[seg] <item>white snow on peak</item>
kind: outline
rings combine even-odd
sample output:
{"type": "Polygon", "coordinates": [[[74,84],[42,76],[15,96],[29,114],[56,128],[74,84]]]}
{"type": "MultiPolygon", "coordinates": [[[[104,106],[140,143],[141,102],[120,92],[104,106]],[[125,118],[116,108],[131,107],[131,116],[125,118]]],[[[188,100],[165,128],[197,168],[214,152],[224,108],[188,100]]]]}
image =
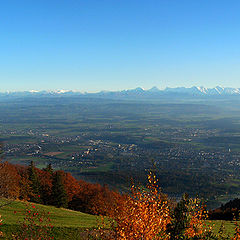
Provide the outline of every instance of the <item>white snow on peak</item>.
{"type": "Polygon", "coordinates": [[[64,89],[55,91],[55,93],[61,94],[64,93],[71,92],[71,90],[62,90],[64,89]]]}
{"type": "Polygon", "coordinates": [[[38,93],[40,91],[36,90],[31,90],[28,92],[33,93],[38,93]]]}
{"type": "MultiPolygon", "coordinates": [[[[225,96],[232,95],[240,95],[240,88],[223,87],[218,85],[219,86],[217,86],[213,88],[206,88],[202,86],[184,87],[179,87],[171,88],[167,87],[163,90],[164,89],[161,90],[155,86],[147,90],[141,87],[138,87],[134,89],[125,90],[121,91],[105,91],[97,92],[104,94],[104,95],[117,93],[118,95],[122,93],[123,94],[127,95],[132,94],[140,96],[142,94],[144,95],[146,92],[149,96],[149,94],[153,94],[154,96],[159,93],[160,94],[166,93],[168,94],[172,94],[176,93],[181,94],[186,94],[196,96],[198,95],[203,96],[205,95],[210,96],[216,96],[221,95],[225,96]]],[[[19,95],[24,96],[24,94],[29,95],[29,93],[38,95],[44,95],[48,94],[53,95],[67,94],[65,95],[78,94],[84,94],[77,90],[69,90],[59,89],[57,90],[50,90],[46,91],[42,90],[32,90],[20,92],[6,92],[3,94],[15,95],[19,95]]],[[[87,93],[86,91],[85,95],[88,94],[95,94],[93,93],[87,93]]]]}
{"type": "Polygon", "coordinates": [[[206,94],[207,93],[207,89],[206,88],[202,86],[200,88],[198,85],[197,89],[201,92],[206,94]]]}

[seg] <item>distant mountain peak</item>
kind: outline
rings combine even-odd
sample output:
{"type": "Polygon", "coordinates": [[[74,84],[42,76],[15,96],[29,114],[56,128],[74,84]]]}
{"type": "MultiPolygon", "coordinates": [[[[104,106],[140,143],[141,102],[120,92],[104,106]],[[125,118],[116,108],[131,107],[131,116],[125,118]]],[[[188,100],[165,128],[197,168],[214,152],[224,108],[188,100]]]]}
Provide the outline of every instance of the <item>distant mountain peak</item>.
{"type": "Polygon", "coordinates": [[[219,86],[217,86],[213,88],[207,88],[203,86],[194,86],[190,88],[183,87],[171,88],[167,88],[163,91],[166,92],[177,93],[195,95],[204,95],[208,96],[221,95],[233,95],[240,94],[240,88],[226,88],[219,86]]]}
{"type": "Polygon", "coordinates": [[[125,91],[132,92],[143,92],[146,90],[142,89],[144,88],[138,87],[134,89],[127,90],[125,91]]]}
{"type": "Polygon", "coordinates": [[[160,91],[159,88],[158,88],[155,86],[154,86],[147,91],[149,92],[159,92],[160,91]]]}
{"type": "Polygon", "coordinates": [[[140,87],[138,87],[133,90],[138,91],[142,91],[140,92],[144,91],[144,89],[140,87]]]}

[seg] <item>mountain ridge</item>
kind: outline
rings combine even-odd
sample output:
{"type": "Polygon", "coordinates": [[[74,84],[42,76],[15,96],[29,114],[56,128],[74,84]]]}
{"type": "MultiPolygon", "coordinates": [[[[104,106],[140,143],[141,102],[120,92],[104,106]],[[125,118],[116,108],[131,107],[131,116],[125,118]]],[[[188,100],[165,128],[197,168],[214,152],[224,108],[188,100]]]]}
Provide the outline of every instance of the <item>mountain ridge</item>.
{"type": "Polygon", "coordinates": [[[133,89],[129,89],[118,91],[102,91],[94,93],[84,92],[69,90],[65,90],[63,89],[47,91],[45,90],[37,91],[39,90],[22,91],[4,92],[0,92],[0,97],[13,96],[19,97],[30,96],[72,96],[76,95],[85,96],[92,96],[111,97],[116,96],[114,97],[139,96],[137,97],[144,96],[151,96],[155,97],[159,95],[171,95],[173,94],[191,96],[221,96],[240,95],[240,88],[236,88],[226,87],[217,86],[213,88],[206,88],[202,86],[195,86],[187,88],[188,87],[179,87],[173,88],[167,87],[161,91],[158,87],[154,86],[151,88],[146,90],[140,87],[133,89]]]}

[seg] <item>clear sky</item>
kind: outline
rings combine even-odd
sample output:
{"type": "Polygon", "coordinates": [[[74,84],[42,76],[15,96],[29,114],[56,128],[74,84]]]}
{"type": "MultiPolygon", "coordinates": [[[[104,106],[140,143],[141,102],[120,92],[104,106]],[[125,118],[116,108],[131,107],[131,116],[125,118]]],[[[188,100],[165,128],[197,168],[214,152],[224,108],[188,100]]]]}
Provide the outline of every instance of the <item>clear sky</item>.
{"type": "Polygon", "coordinates": [[[148,89],[153,86],[161,88],[182,86],[189,87],[195,85],[199,86],[212,87],[217,85],[235,87],[240,87],[240,0],[234,0],[37,0],[7,0],[0,3],[0,91],[69,89],[82,91],[117,90],[141,87],[148,89]]]}

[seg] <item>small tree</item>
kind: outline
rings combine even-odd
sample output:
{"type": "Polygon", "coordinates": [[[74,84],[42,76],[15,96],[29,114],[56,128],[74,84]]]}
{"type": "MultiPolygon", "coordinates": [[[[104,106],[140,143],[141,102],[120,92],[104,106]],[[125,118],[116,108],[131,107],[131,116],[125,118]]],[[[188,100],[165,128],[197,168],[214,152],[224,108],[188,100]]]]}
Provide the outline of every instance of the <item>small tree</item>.
{"type": "Polygon", "coordinates": [[[51,198],[52,192],[53,186],[52,188],[53,182],[53,172],[54,172],[52,167],[50,163],[48,166],[38,173],[41,175],[39,175],[41,187],[41,196],[43,203],[44,204],[49,205],[53,204],[51,198]]]}
{"type": "Polygon", "coordinates": [[[32,194],[30,196],[30,201],[38,203],[41,203],[41,197],[40,195],[41,191],[41,187],[38,175],[35,167],[33,161],[31,161],[30,166],[28,168],[28,177],[30,182],[30,186],[32,190],[32,194]]]}
{"type": "Polygon", "coordinates": [[[168,225],[167,230],[170,234],[170,239],[176,239],[176,237],[181,238],[181,237],[183,238],[185,230],[187,227],[189,220],[187,216],[188,209],[189,199],[187,194],[184,194],[182,198],[177,204],[173,211],[172,216],[172,220],[170,224],[168,225]]]}
{"type": "Polygon", "coordinates": [[[54,173],[52,166],[50,162],[45,169],[42,169],[45,171],[52,175],[53,175],[53,171],[54,173]]]}
{"type": "Polygon", "coordinates": [[[67,195],[64,184],[63,183],[63,178],[61,172],[57,171],[58,172],[55,172],[53,179],[52,193],[53,205],[57,207],[62,207],[66,208],[68,205],[68,200],[67,195]]]}

